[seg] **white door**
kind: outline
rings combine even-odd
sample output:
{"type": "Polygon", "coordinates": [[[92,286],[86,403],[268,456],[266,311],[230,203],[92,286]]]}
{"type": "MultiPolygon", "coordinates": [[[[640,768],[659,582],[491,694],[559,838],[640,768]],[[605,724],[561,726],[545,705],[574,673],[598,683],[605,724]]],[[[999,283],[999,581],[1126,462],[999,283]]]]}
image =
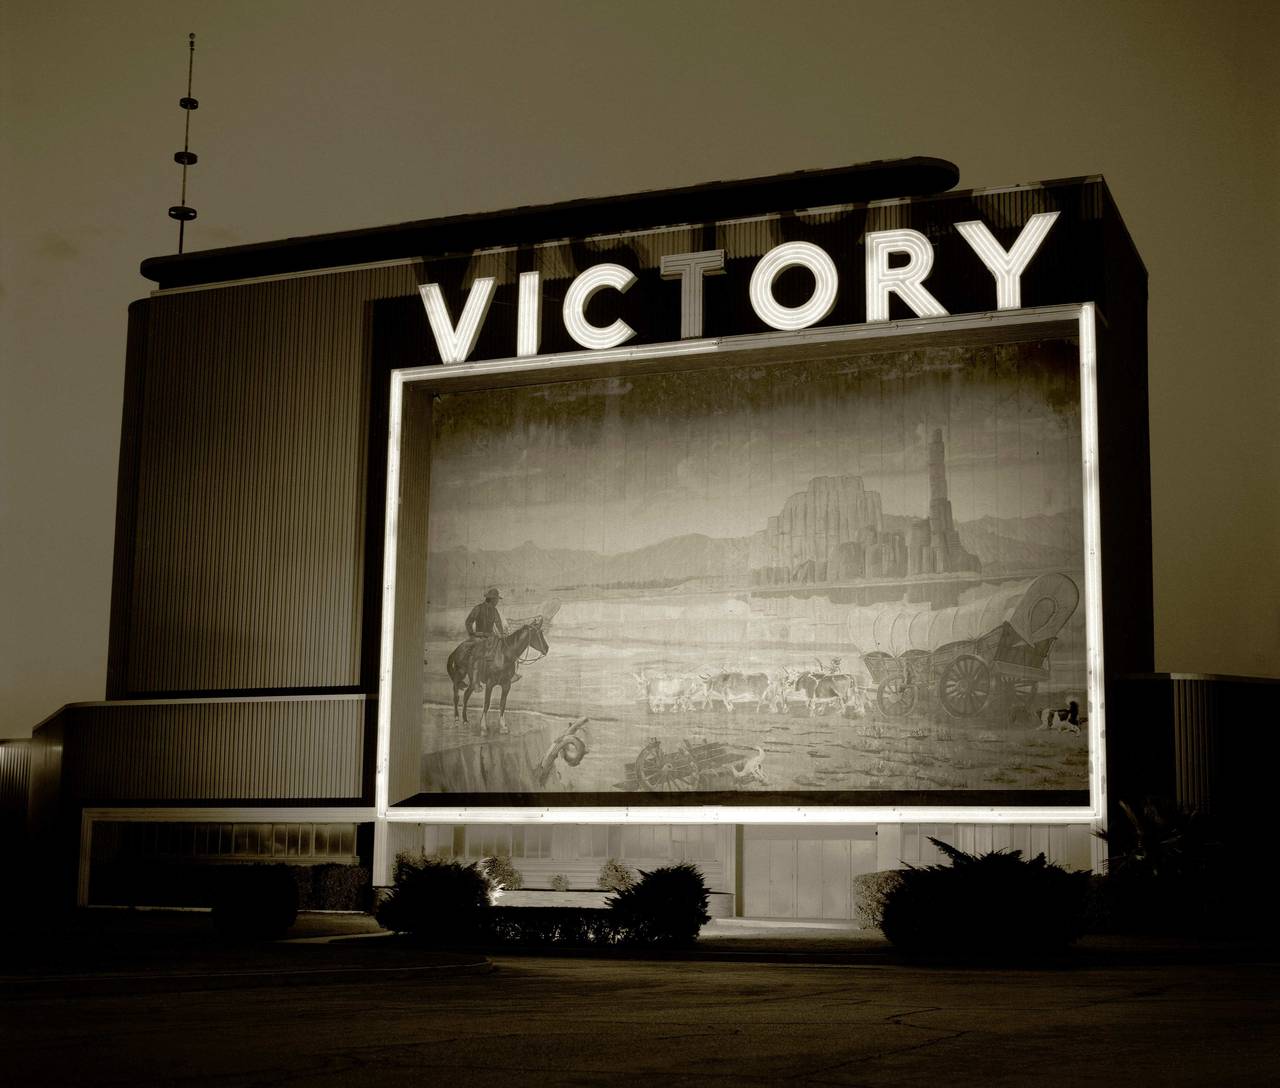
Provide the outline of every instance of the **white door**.
{"type": "Polygon", "coordinates": [[[852,918],[852,876],[874,871],[876,862],[875,827],[767,827],[748,826],[744,828],[742,888],[744,917],[845,920],[852,918]]]}

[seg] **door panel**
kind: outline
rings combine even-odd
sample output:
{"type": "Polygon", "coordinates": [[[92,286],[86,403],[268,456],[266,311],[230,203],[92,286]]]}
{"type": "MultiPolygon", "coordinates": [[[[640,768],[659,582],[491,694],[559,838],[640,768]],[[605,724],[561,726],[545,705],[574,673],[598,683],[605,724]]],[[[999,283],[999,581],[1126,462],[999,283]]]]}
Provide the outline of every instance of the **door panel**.
{"type": "MultiPolygon", "coordinates": [[[[850,917],[851,874],[850,869],[850,840],[826,840],[821,843],[821,911],[819,916],[825,919],[845,919],[850,917]]],[[[874,840],[870,844],[874,852],[874,840]]]]}
{"type": "Polygon", "coordinates": [[[758,917],[844,920],[852,918],[852,876],[875,870],[877,857],[876,829],[872,826],[746,826],[743,839],[742,914],[748,917],[758,917]]]}
{"type": "Polygon", "coordinates": [[[796,885],[796,840],[775,840],[770,843],[770,917],[795,917],[796,905],[795,889],[796,885]]]}
{"type": "Polygon", "coordinates": [[[818,840],[798,839],[796,846],[797,861],[796,870],[796,916],[802,918],[815,918],[823,916],[823,903],[825,891],[824,870],[824,843],[818,840]]]}

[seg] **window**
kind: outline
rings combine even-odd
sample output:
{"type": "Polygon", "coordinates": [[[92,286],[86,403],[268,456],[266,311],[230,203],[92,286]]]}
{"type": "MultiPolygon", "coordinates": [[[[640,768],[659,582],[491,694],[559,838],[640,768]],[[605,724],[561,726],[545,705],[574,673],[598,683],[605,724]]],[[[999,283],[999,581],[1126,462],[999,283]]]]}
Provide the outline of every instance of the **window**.
{"type": "Polygon", "coordinates": [[[125,857],[179,859],[348,858],[355,854],[355,824],[333,824],[209,823],[182,821],[105,821],[94,824],[95,854],[99,851],[125,857]]]}

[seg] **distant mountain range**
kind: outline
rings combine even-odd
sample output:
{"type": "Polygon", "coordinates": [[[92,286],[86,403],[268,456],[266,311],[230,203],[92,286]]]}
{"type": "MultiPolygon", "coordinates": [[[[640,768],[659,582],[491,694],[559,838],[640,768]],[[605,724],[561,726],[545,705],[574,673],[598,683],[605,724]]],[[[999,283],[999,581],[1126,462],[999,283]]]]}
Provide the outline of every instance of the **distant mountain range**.
{"type": "Polygon", "coordinates": [[[984,572],[991,573],[1047,567],[1080,566],[1083,561],[1083,515],[1079,510],[1052,515],[1039,515],[1022,518],[1002,518],[984,517],[971,522],[957,523],[957,529],[965,548],[978,556],[984,572]]]}
{"type": "MultiPolygon", "coordinates": [[[[631,551],[610,555],[587,550],[543,548],[529,542],[508,550],[453,548],[433,554],[429,566],[429,592],[436,605],[457,606],[477,598],[490,585],[499,587],[505,597],[570,589],[657,589],[697,579],[701,588],[744,586],[749,582],[750,537],[718,538],[689,533],[631,551]]],[[[1078,512],[1017,518],[983,518],[956,525],[965,548],[980,557],[983,573],[999,574],[1011,571],[1077,566],[1083,561],[1083,516],[1078,512]]],[[[910,518],[886,514],[883,519],[885,531],[903,531],[910,518]]]]}
{"type": "Polygon", "coordinates": [[[459,603],[459,597],[470,597],[481,584],[498,586],[504,594],[574,588],[662,588],[694,578],[715,578],[730,581],[746,577],[748,538],[716,538],[690,533],[625,553],[606,555],[593,551],[568,549],[544,549],[528,541],[514,549],[498,551],[455,548],[432,555],[429,566],[429,589],[434,602],[459,603]]]}

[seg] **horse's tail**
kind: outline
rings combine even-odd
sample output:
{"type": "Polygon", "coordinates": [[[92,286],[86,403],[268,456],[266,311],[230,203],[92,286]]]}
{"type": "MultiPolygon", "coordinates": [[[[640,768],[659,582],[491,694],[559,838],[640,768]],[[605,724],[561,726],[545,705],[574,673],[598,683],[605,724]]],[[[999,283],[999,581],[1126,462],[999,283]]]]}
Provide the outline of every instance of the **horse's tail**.
{"type": "Polygon", "coordinates": [[[452,683],[456,685],[467,676],[470,668],[470,654],[465,652],[469,643],[462,643],[449,655],[446,665],[447,671],[452,683]]]}

